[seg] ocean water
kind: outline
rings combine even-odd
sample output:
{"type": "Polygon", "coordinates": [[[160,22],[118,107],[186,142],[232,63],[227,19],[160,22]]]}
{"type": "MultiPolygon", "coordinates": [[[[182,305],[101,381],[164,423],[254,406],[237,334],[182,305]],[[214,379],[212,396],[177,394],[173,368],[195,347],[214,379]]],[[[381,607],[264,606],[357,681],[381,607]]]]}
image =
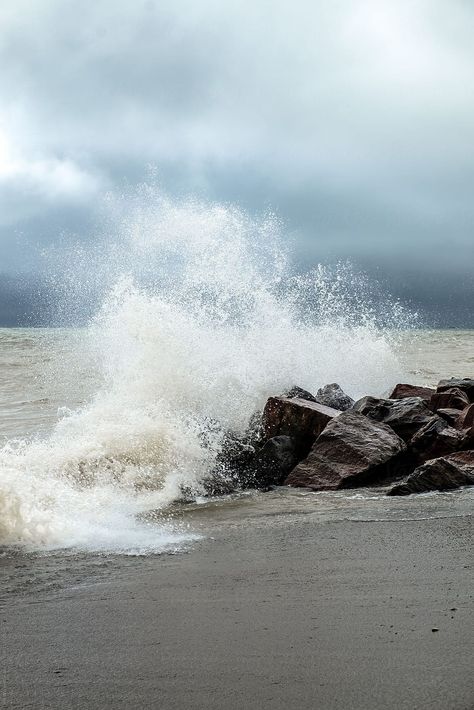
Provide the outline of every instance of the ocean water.
{"type": "Polygon", "coordinates": [[[399,381],[433,385],[443,376],[473,376],[474,331],[434,331],[419,329],[417,318],[345,264],[332,268],[320,266],[294,277],[285,241],[273,216],[257,222],[234,208],[185,202],[178,204],[147,196],[115,218],[113,236],[95,244],[91,254],[66,255],[70,267],[69,276],[63,270],[56,294],[58,309],[72,316],[94,294],[97,305],[84,328],[0,329],[0,545],[39,552],[57,549],[143,553],[179,549],[197,537],[184,516],[179,523],[168,512],[183,498],[199,501],[203,492],[202,481],[212,467],[225,431],[243,431],[252,413],[262,407],[266,398],[296,384],[311,391],[336,380],[352,397],[386,394],[399,381]]]}
{"type": "MultiPolygon", "coordinates": [[[[103,381],[98,363],[84,345],[84,339],[91,336],[86,329],[60,328],[0,328],[0,443],[3,447],[10,441],[49,440],[59,421],[87,408],[103,381]]],[[[364,394],[386,395],[398,377],[415,384],[435,386],[440,379],[453,376],[472,376],[474,369],[474,330],[452,330],[412,329],[391,334],[392,343],[388,356],[393,369],[384,382],[378,375],[373,387],[368,379],[366,391],[346,383],[346,388],[356,396],[364,394]]],[[[324,382],[321,378],[314,386],[324,382]]]]}

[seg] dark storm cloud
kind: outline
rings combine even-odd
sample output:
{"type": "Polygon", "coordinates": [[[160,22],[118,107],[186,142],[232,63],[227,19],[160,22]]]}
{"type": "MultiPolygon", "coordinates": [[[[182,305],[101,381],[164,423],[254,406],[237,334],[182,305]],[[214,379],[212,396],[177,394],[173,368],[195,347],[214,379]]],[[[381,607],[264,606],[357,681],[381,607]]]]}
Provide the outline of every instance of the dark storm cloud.
{"type": "Polygon", "coordinates": [[[149,1],[132,3],[108,0],[80,4],[66,0],[5,0],[0,9],[0,238],[3,250],[0,271],[39,270],[31,245],[53,243],[67,230],[91,239],[90,223],[105,191],[144,180],[148,164],[155,165],[166,190],[239,202],[249,210],[276,209],[296,238],[301,262],[349,258],[388,279],[393,290],[428,305],[441,283],[440,310],[447,313],[446,299],[472,297],[474,146],[473,34],[474,8],[458,0],[386,0],[290,2],[149,1]]]}

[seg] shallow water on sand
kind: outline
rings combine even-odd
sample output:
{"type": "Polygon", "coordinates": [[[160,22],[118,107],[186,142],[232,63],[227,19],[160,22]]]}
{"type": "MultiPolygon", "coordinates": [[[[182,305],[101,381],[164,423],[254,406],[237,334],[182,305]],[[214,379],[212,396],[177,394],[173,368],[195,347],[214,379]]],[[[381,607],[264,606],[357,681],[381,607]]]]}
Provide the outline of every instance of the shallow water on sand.
{"type": "Polygon", "coordinates": [[[412,521],[472,519],[474,489],[469,488],[447,493],[433,493],[407,497],[387,497],[385,488],[314,493],[307,491],[282,487],[265,493],[254,491],[209,500],[203,499],[187,504],[176,504],[168,511],[151,511],[144,517],[150,527],[160,529],[173,518],[174,525],[193,532],[192,540],[171,543],[168,548],[145,554],[115,554],[111,552],[93,553],[76,550],[56,550],[35,552],[7,549],[0,553],[0,605],[12,597],[49,594],[65,589],[84,588],[107,581],[112,576],[117,582],[153,566],[157,555],[169,555],[191,553],[202,545],[215,545],[222,536],[231,536],[237,546],[243,532],[252,526],[257,534],[262,529],[307,525],[317,528],[329,524],[346,521],[368,525],[375,525],[391,522],[402,525],[412,521]]]}

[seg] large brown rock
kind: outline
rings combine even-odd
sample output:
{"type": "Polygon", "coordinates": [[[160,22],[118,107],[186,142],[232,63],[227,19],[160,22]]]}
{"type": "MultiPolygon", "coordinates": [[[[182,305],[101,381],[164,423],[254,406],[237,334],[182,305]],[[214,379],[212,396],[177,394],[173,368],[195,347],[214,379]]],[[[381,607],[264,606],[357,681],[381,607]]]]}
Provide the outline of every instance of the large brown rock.
{"type": "Polygon", "coordinates": [[[263,435],[265,440],[278,436],[291,436],[295,441],[298,458],[303,458],[308,452],[315,440],[330,421],[341,414],[341,412],[318,403],[298,398],[272,397],[267,400],[263,415],[263,435]]]}
{"type": "Polygon", "coordinates": [[[410,448],[419,462],[422,462],[448,454],[452,453],[462,448],[466,438],[465,433],[451,426],[443,419],[437,416],[433,416],[431,420],[414,435],[410,442],[410,448]]]}
{"type": "Polygon", "coordinates": [[[437,458],[427,462],[415,470],[404,483],[394,486],[386,495],[408,495],[414,493],[421,493],[436,490],[451,490],[463,486],[474,485],[474,450],[468,450],[437,458]]]}
{"type": "Polygon", "coordinates": [[[442,380],[438,383],[437,392],[442,392],[453,388],[457,388],[465,392],[469,398],[470,402],[474,402],[474,378],[452,378],[442,380]]]}
{"type": "Polygon", "coordinates": [[[402,383],[398,383],[395,387],[389,397],[389,399],[401,399],[409,397],[419,397],[429,404],[432,395],[435,394],[436,390],[431,388],[402,383]]]}
{"type": "Polygon", "coordinates": [[[443,391],[434,393],[431,398],[430,402],[430,406],[433,411],[437,411],[439,409],[453,409],[462,410],[470,404],[469,398],[465,391],[458,388],[451,388],[443,391]]]}
{"type": "Polygon", "coordinates": [[[327,490],[358,486],[403,474],[403,455],[406,450],[406,446],[401,438],[388,426],[371,420],[358,412],[346,411],[331,420],[313,445],[308,456],[294,468],[284,482],[288,485],[299,487],[306,487],[315,490],[327,490]]]}
{"type": "Polygon", "coordinates": [[[406,441],[409,441],[416,432],[430,421],[433,415],[426,403],[419,397],[409,397],[397,400],[395,399],[380,399],[372,397],[364,397],[354,404],[353,410],[362,414],[373,420],[389,425],[398,435],[406,441]]]}

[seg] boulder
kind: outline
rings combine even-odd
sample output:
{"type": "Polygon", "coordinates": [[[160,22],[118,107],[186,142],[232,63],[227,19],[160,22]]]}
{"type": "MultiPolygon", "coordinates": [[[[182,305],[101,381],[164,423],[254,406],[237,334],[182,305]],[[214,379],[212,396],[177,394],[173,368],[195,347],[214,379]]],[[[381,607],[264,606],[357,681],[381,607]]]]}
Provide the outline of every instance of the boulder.
{"type": "Polygon", "coordinates": [[[370,419],[389,425],[398,435],[406,441],[409,441],[416,432],[430,421],[433,415],[426,403],[419,397],[409,397],[402,399],[380,399],[372,397],[364,397],[356,402],[353,407],[353,411],[363,414],[370,419]]]}
{"type": "Polygon", "coordinates": [[[453,409],[462,410],[469,405],[470,401],[465,391],[454,387],[443,391],[434,393],[431,398],[430,402],[430,406],[433,411],[437,411],[439,409],[453,409]]]}
{"type": "Polygon", "coordinates": [[[270,397],[266,403],[263,415],[263,434],[265,441],[279,435],[290,436],[295,440],[299,461],[305,457],[315,440],[330,421],[341,414],[341,412],[318,403],[297,398],[279,397],[270,397]]]}
{"type": "Polygon", "coordinates": [[[408,495],[414,493],[421,493],[436,490],[451,490],[463,486],[474,485],[474,450],[468,450],[437,458],[427,462],[415,470],[404,483],[395,486],[386,494],[392,496],[408,495]]]}
{"type": "Polygon", "coordinates": [[[351,408],[354,404],[354,400],[344,392],[340,386],[336,383],[331,383],[318,390],[316,394],[316,401],[324,405],[341,411],[345,411],[351,408]]]}
{"type": "Polygon", "coordinates": [[[204,484],[207,492],[212,495],[221,495],[237,489],[253,487],[255,483],[255,458],[260,447],[258,441],[249,439],[246,434],[239,434],[229,431],[223,437],[220,451],[217,455],[215,468],[210,473],[204,484]]]}
{"type": "Polygon", "coordinates": [[[389,399],[401,399],[409,397],[419,397],[428,404],[432,395],[435,394],[436,390],[431,388],[409,384],[399,383],[395,387],[389,397],[389,399]]]}
{"type": "Polygon", "coordinates": [[[422,462],[448,454],[452,453],[462,448],[466,438],[464,433],[451,426],[443,418],[434,415],[431,420],[414,435],[410,442],[410,449],[413,453],[418,461],[422,462]]]}
{"type": "Polygon", "coordinates": [[[317,402],[316,397],[306,390],[298,386],[294,386],[282,395],[280,396],[286,397],[291,399],[295,398],[302,399],[308,401],[317,402]]]}
{"type": "Polygon", "coordinates": [[[438,383],[437,392],[443,392],[443,391],[455,388],[459,389],[465,392],[469,398],[470,402],[474,402],[474,379],[470,378],[452,378],[442,380],[438,383]]]}
{"type": "Polygon", "coordinates": [[[371,482],[378,482],[388,477],[392,479],[406,473],[406,461],[404,456],[406,446],[402,439],[388,426],[372,420],[357,412],[346,411],[331,420],[313,445],[308,456],[296,466],[285,480],[285,484],[298,487],[306,487],[315,490],[327,490],[359,486],[371,482]]]}
{"type": "Polygon", "coordinates": [[[295,440],[289,436],[276,436],[267,441],[262,445],[246,445],[239,441],[234,440],[231,444],[227,443],[217,458],[216,467],[205,481],[205,488],[207,493],[212,495],[229,493],[233,490],[253,488],[267,489],[271,486],[280,484],[299,461],[295,440]]]}
{"type": "Polygon", "coordinates": [[[262,488],[280,484],[295,466],[298,462],[297,447],[294,439],[290,436],[280,435],[267,440],[261,450],[256,454],[254,464],[255,483],[257,487],[262,488]]]}

